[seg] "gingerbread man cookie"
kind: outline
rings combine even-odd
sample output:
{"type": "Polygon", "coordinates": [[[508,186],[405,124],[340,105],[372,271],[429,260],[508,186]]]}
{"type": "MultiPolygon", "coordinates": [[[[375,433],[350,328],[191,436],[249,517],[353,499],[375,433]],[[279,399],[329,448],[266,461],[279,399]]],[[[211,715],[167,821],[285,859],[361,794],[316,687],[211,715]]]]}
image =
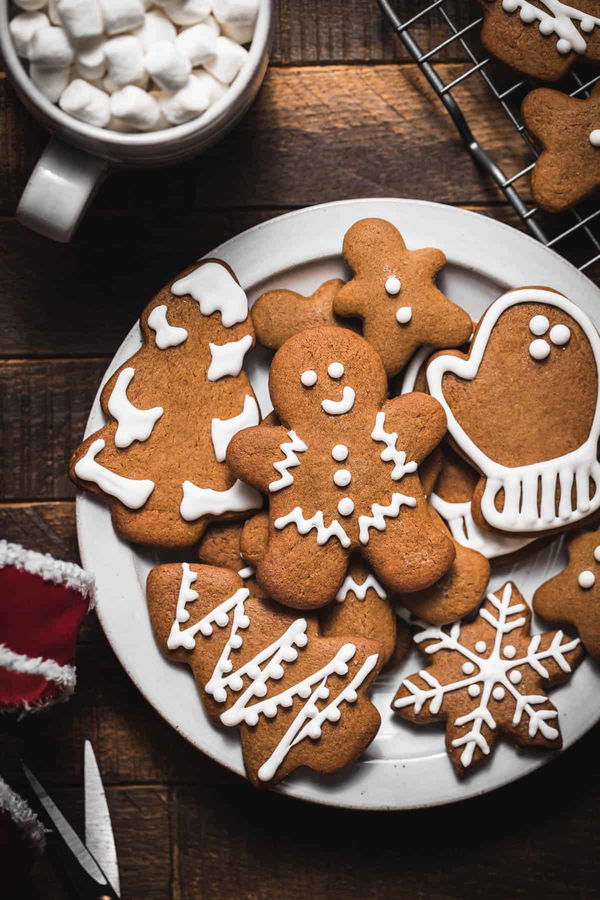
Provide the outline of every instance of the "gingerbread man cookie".
{"type": "Polygon", "coordinates": [[[334,598],[346,574],[350,553],[357,549],[379,578],[391,591],[421,590],[438,580],[454,561],[454,547],[449,537],[431,521],[416,468],[445,434],[445,421],[441,406],[428,395],[412,393],[386,401],[387,379],[381,361],[372,347],[356,333],[332,326],[305,331],[290,338],[276,354],[271,367],[269,386],[274,407],[282,426],[274,427],[257,426],[235,435],[229,446],[226,459],[232,472],[268,495],[270,520],[268,548],[256,567],[259,583],[271,598],[303,609],[322,606],[334,598]]]}
{"type": "Polygon", "coordinates": [[[541,80],[554,81],[562,77],[578,57],[593,60],[600,60],[600,19],[597,0],[574,0],[571,4],[557,0],[479,0],[485,15],[481,36],[484,45],[490,53],[517,70],[541,80]]]}
{"type": "Polygon", "coordinates": [[[437,347],[456,347],[467,341],[471,333],[472,323],[467,313],[447,298],[436,286],[435,278],[446,262],[446,256],[438,249],[409,250],[397,228],[383,219],[365,219],[355,223],[345,235],[343,246],[344,258],[355,275],[336,295],[333,302],[334,312],[342,316],[359,317],[363,322],[363,336],[379,353],[387,374],[392,377],[404,367],[416,349],[425,344],[437,347]]]}
{"type": "Polygon", "coordinates": [[[237,431],[260,422],[259,409],[246,375],[242,371],[244,355],[255,343],[245,294],[230,268],[218,260],[205,260],[162,289],[146,308],[140,320],[143,345],[109,380],[101,393],[101,405],[109,423],[85,440],[72,456],[69,475],[78,486],[102,497],[110,506],[115,531],[129,540],[168,547],[189,547],[198,541],[210,520],[235,518],[262,505],[258,492],[232,477],[224,461],[228,442],[237,431]]]}
{"type": "Polygon", "coordinates": [[[588,99],[572,98],[558,91],[546,88],[536,90],[527,95],[522,106],[524,123],[533,136],[539,140],[543,150],[533,170],[531,182],[534,199],[539,206],[551,212],[560,212],[584,199],[600,186],[600,83],[597,83],[588,99]]]}
{"type": "Polygon", "coordinates": [[[478,327],[467,355],[453,352],[436,356],[428,365],[427,374],[431,394],[441,402],[447,414],[449,434],[463,456],[482,474],[472,498],[472,514],[477,522],[505,532],[537,535],[571,527],[600,509],[600,464],[597,458],[600,423],[599,383],[600,337],[585,313],[567,298],[547,288],[530,287],[509,291],[489,306],[478,327]]]}
{"type": "Polygon", "coordinates": [[[335,278],[324,282],[311,296],[304,296],[294,291],[286,289],[272,290],[260,296],[252,307],[251,314],[257,339],[261,344],[276,351],[292,335],[309,328],[338,324],[333,312],[333,299],[345,283],[341,279],[335,278]]]}
{"type": "Polygon", "coordinates": [[[559,631],[530,635],[531,611],[514,584],[509,582],[497,592],[489,594],[474,621],[468,624],[458,622],[445,629],[424,626],[414,639],[430,663],[426,668],[404,680],[391,705],[400,716],[419,724],[446,720],[446,749],[458,775],[470,772],[490,755],[501,733],[506,734],[518,747],[560,749],[561,739],[557,710],[544,693],[545,689],[566,681],[583,656],[579,640],[570,638],[559,631]]]}
{"type": "Polygon", "coordinates": [[[315,615],[298,616],[295,612],[251,596],[236,573],[216,567],[175,563],[153,568],[147,582],[147,600],[156,640],[166,658],[190,665],[206,710],[214,724],[240,729],[244,761],[249,780],[256,786],[276,783],[300,766],[307,766],[320,773],[331,774],[345,767],[363,751],[377,733],[381,717],[366,695],[381,666],[377,645],[366,640],[320,636],[315,615]]]}
{"type": "Polygon", "coordinates": [[[534,611],[541,617],[552,624],[573,625],[577,628],[584,647],[593,658],[600,661],[600,530],[585,532],[569,540],[568,545],[568,564],[564,571],[552,578],[536,590],[533,602],[534,611]]]}

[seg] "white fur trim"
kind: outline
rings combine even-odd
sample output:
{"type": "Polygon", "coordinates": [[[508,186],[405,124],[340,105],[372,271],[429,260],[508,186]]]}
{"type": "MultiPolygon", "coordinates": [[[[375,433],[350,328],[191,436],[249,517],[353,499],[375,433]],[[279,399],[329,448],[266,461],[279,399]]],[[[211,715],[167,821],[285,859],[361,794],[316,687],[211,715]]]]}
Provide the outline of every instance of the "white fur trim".
{"type": "Polygon", "coordinates": [[[4,644],[0,644],[0,666],[8,671],[43,677],[45,680],[54,682],[65,691],[72,693],[76,684],[76,669],[70,665],[62,666],[55,661],[41,657],[33,658],[26,655],[17,653],[7,648],[4,644]]]}
{"type": "Polygon", "coordinates": [[[50,554],[43,554],[25,549],[20,545],[0,540],[0,569],[7,566],[13,566],[19,569],[41,577],[46,581],[50,581],[58,585],[63,585],[78,591],[85,598],[89,598],[89,608],[93,608],[94,600],[94,581],[93,576],[74,563],[55,560],[50,554]]]}
{"type": "Polygon", "coordinates": [[[45,831],[43,825],[24,799],[11,789],[4,780],[0,778],[0,809],[5,810],[18,827],[22,830],[30,846],[39,852],[43,852],[45,845],[45,831]]]}

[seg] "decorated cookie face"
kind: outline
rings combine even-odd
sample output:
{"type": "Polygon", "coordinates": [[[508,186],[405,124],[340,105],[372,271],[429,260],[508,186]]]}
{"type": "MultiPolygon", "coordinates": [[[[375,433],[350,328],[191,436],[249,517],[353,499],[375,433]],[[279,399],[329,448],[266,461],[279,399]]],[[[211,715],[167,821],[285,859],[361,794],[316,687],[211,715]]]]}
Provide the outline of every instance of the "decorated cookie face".
{"type": "Polygon", "coordinates": [[[600,411],[598,399],[598,361],[600,357],[600,338],[586,315],[573,303],[561,295],[545,288],[524,288],[506,293],[492,304],[481,321],[468,354],[441,354],[428,365],[427,374],[430,391],[442,404],[447,412],[449,433],[461,453],[483,475],[472,501],[488,525],[503,531],[537,533],[573,525],[600,508],[600,466],[597,459],[597,446],[600,433],[600,411]]]}
{"type": "Polygon", "coordinates": [[[148,578],[147,595],[149,610],[158,645],[166,657],[190,665],[206,710],[215,723],[231,728],[240,728],[245,766],[249,779],[258,786],[277,782],[301,765],[323,773],[331,773],[346,766],[372,741],[381,720],[366,694],[381,665],[376,645],[366,640],[320,636],[314,616],[304,616],[250,596],[241,579],[226,569],[176,563],[155,568],[148,578]]]}
{"type": "Polygon", "coordinates": [[[292,335],[309,328],[338,324],[333,311],[333,300],[343,285],[343,280],[335,278],[327,281],[318,287],[312,295],[304,296],[294,291],[285,289],[275,289],[264,294],[254,303],[251,313],[257,339],[264,346],[276,350],[292,335]]]}
{"type": "Polygon", "coordinates": [[[572,625],[576,627],[586,651],[596,660],[600,660],[600,530],[585,532],[571,539],[568,545],[569,564],[562,572],[537,589],[533,602],[534,610],[541,617],[550,623],[572,625]]]}
{"type": "Polygon", "coordinates": [[[387,375],[397,374],[408,361],[416,349],[425,344],[441,347],[460,346],[471,334],[471,321],[467,313],[444,296],[435,285],[435,277],[445,264],[445,254],[435,249],[408,250],[401,235],[392,224],[381,219],[365,219],[356,223],[345,235],[343,249],[344,257],[354,274],[354,278],[339,291],[333,301],[333,309],[338,315],[362,318],[364,338],[379,352],[387,375]]]}
{"type": "Polygon", "coordinates": [[[427,667],[404,680],[391,706],[400,715],[418,724],[446,720],[446,747],[458,775],[467,774],[489,757],[500,735],[504,733],[510,741],[522,747],[559,749],[561,745],[558,711],[544,693],[546,688],[566,680],[583,656],[578,638],[569,638],[560,631],[530,635],[531,612],[515,585],[509,581],[502,589],[488,596],[475,620],[468,624],[459,622],[445,629],[424,626],[414,639],[428,661],[427,667]]]}
{"type": "Polygon", "coordinates": [[[576,0],[572,3],[552,0],[479,0],[485,16],[482,32],[482,43],[491,53],[515,69],[542,80],[553,81],[563,76],[577,57],[597,60],[600,56],[600,17],[596,0],[576,0]]]}
{"type": "Polygon", "coordinates": [[[105,384],[100,401],[109,422],[75,450],[69,473],[77,485],[101,496],[110,504],[115,530],[130,540],[162,546],[186,546],[195,544],[212,518],[235,518],[261,506],[261,498],[254,490],[232,477],[224,462],[228,443],[238,430],[259,423],[259,409],[243,369],[244,355],[255,342],[244,293],[228,266],[216,260],[208,260],[192,268],[158,293],[141,316],[142,348],[105,384]]]}
{"type": "Polygon", "coordinates": [[[296,606],[317,607],[332,600],[343,580],[351,551],[357,549],[391,590],[415,590],[433,583],[448,569],[455,552],[448,536],[430,521],[418,475],[418,466],[443,436],[445,423],[439,404],[426,395],[413,393],[386,402],[387,378],[375,350],[354,332],[338,328],[323,328],[303,332],[289,339],[274,357],[270,375],[271,398],[282,425],[276,428],[255,428],[236,436],[228,448],[228,465],[239,478],[242,472],[269,497],[270,524],[268,549],[257,567],[257,579],[272,598],[296,606]]]}
{"type": "Polygon", "coordinates": [[[523,119],[528,129],[541,143],[543,151],[536,164],[532,174],[532,190],[536,204],[551,212],[560,212],[584,199],[600,185],[600,84],[596,84],[589,99],[572,98],[561,92],[545,88],[530,92],[523,102],[523,119]]]}

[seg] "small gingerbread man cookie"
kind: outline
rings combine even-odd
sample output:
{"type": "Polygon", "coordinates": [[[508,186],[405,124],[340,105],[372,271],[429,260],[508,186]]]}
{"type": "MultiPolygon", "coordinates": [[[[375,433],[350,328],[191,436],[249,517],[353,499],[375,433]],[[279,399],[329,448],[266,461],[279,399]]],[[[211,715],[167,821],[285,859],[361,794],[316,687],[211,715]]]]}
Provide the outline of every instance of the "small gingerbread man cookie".
{"type": "Polygon", "coordinates": [[[488,51],[513,68],[526,74],[545,81],[556,81],[564,75],[577,58],[600,60],[600,19],[597,0],[573,0],[572,4],[557,0],[479,0],[485,16],[481,34],[482,42],[488,51]]]}
{"type": "Polygon", "coordinates": [[[583,656],[579,640],[570,638],[559,631],[530,635],[531,611],[514,584],[509,582],[496,593],[490,593],[473,622],[467,624],[460,622],[444,629],[424,626],[414,640],[430,663],[426,668],[404,680],[391,706],[401,716],[419,725],[446,720],[446,748],[458,775],[470,772],[490,755],[502,732],[520,747],[560,749],[561,739],[557,710],[544,693],[545,688],[559,684],[568,678],[583,656]]]}
{"type": "Polygon", "coordinates": [[[362,318],[364,337],[379,353],[388,377],[397,374],[406,364],[415,350],[426,343],[436,347],[456,347],[468,340],[473,328],[469,315],[446,297],[436,286],[435,278],[446,262],[446,256],[438,249],[409,250],[398,230],[390,223],[381,219],[365,219],[355,223],[344,236],[343,256],[355,275],[335,296],[333,306],[335,314],[362,318]]]}
{"type": "Polygon", "coordinates": [[[269,291],[259,297],[252,307],[251,314],[257,339],[261,344],[276,351],[292,335],[309,328],[338,324],[333,311],[333,299],[345,283],[341,279],[335,278],[327,281],[318,287],[312,295],[305,296],[288,289],[278,289],[269,291]]]}
{"type": "Polygon", "coordinates": [[[577,628],[584,647],[593,658],[600,661],[600,530],[585,532],[570,539],[568,543],[568,565],[562,572],[551,579],[537,589],[533,602],[534,611],[541,617],[552,624],[573,625],[577,628]]]}
{"type": "Polygon", "coordinates": [[[595,85],[592,95],[588,99],[573,98],[555,90],[543,88],[530,92],[522,103],[523,119],[528,130],[540,141],[543,151],[533,170],[531,183],[535,203],[551,212],[560,212],[584,199],[600,186],[600,82],[595,85]]]}
{"type": "Polygon", "coordinates": [[[390,591],[421,590],[438,580],[451,565],[455,552],[451,538],[432,522],[416,469],[445,433],[445,419],[440,405],[428,395],[412,393],[386,401],[387,379],[379,357],[370,344],[353,332],[342,328],[326,327],[305,331],[290,338],[275,355],[270,372],[270,394],[282,426],[249,428],[236,435],[228,447],[227,461],[231,471],[265,493],[269,497],[270,519],[268,549],[258,563],[257,579],[270,598],[305,609],[323,606],[335,597],[346,573],[350,554],[357,549],[390,591]]]}

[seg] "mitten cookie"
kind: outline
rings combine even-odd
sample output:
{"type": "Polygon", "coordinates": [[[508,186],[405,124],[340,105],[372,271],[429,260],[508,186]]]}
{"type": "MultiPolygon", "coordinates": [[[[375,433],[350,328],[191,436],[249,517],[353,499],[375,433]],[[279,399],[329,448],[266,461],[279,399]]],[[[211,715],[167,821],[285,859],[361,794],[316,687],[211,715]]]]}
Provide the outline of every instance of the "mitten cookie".
{"type": "Polygon", "coordinates": [[[102,390],[101,405],[109,423],[84,441],[72,457],[69,474],[77,485],[102,497],[110,506],[115,531],[129,540],[168,547],[185,547],[197,542],[213,518],[231,519],[262,505],[258,492],[232,477],[224,461],[228,442],[236,431],[261,421],[258,407],[246,375],[242,371],[244,356],[254,343],[246,296],[229,267],[217,260],[207,260],[194,267],[159,292],[140,317],[143,347],[118,369],[102,390]]]}
{"type": "Polygon", "coordinates": [[[392,708],[402,717],[419,724],[446,720],[446,748],[457,773],[461,775],[471,771],[491,753],[502,732],[520,747],[560,749],[562,742],[556,709],[543,691],[566,680],[583,656],[579,640],[567,637],[560,631],[530,636],[531,611],[514,584],[509,581],[502,589],[488,596],[474,621],[468,624],[458,622],[446,629],[426,627],[415,636],[415,641],[430,663],[426,668],[404,680],[392,703],[392,708]]]}
{"type": "Polygon", "coordinates": [[[274,356],[270,374],[270,395],[282,426],[249,428],[235,436],[229,446],[226,460],[233,473],[269,495],[269,544],[257,567],[257,579],[270,598],[305,609],[322,606],[334,598],[346,574],[350,553],[357,549],[390,591],[418,590],[436,582],[455,558],[452,540],[431,521],[416,468],[445,434],[445,421],[440,405],[425,394],[412,393],[386,401],[387,379],[378,355],[363,338],[346,329],[327,327],[303,332],[290,338],[274,356]]]}
{"type": "Polygon", "coordinates": [[[575,0],[571,5],[557,0],[479,0],[485,16],[481,34],[482,42],[488,51],[510,66],[526,74],[542,80],[553,81],[560,79],[579,56],[593,61],[600,59],[600,21],[597,0],[575,0]]]}
{"type": "Polygon", "coordinates": [[[301,765],[325,774],[337,772],[355,759],[375,737],[381,717],[366,695],[381,665],[376,645],[368,641],[320,636],[315,616],[301,616],[263,600],[252,598],[239,577],[231,571],[208,566],[173,563],[153,568],[147,582],[147,599],[156,641],[167,658],[190,665],[205,709],[215,723],[228,727],[240,727],[244,760],[248,777],[254,785],[277,782],[301,765]]]}
{"type": "Polygon", "coordinates": [[[345,282],[335,277],[325,282],[311,296],[304,296],[294,291],[286,289],[276,289],[261,295],[252,307],[251,314],[257,339],[264,346],[276,350],[292,335],[309,328],[338,324],[333,312],[333,299],[345,282]]]}
{"type": "Polygon", "coordinates": [[[598,383],[600,339],[588,317],[573,302],[548,288],[529,287],[507,292],[490,306],[480,322],[467,355],[456,353],[440,354],[428,364],[427,375],[431,394],[441,402],[448,416],[448,431],[462,455],[482,474],[472,499],[472,516],[503,532],[541,534],[572,526],[600,508],[600,467],[597,456],[600,422],[598,383]]]}
{"type": "Polygon", "coordinates": [[[596,661],[600,659],[600,530],[580,534],[569,540],[568,547],[569,562],[564,571],[552,578],[537,589],[533,601],[534,612],[552,624],[563,624],[576,626],[585,649],[596,661]]]}
{"type": "Polygon", "coordinates": [[[534,167],[531,181],[534,200],[538,205],[551,212],[559,212],[584,199],[600,185],[600,83],[596,83],[589,99],[572,98],[558,91],[546,88],[533,91],[523,101],[523,119],[527,128],[541,142],[543,151],[534,167]]]}
{"type": "Polygon", "coordinates": [[[344,236],[343,256],[355,275],[335,296],[333,306],[335,314],[362,318],[364,337],[379,353],[387,374],[392,377],[404,367],[416,349],[425,344],[441,347],[455,347],[467,341],[471,333],[472,323],[468,314],[442,294],[435,284],[435,277],[445,264],[447,257],[438,249],[408,250],[402,236],[392,224],[382,219],[365,219],[355,223],[344,236]]]}

